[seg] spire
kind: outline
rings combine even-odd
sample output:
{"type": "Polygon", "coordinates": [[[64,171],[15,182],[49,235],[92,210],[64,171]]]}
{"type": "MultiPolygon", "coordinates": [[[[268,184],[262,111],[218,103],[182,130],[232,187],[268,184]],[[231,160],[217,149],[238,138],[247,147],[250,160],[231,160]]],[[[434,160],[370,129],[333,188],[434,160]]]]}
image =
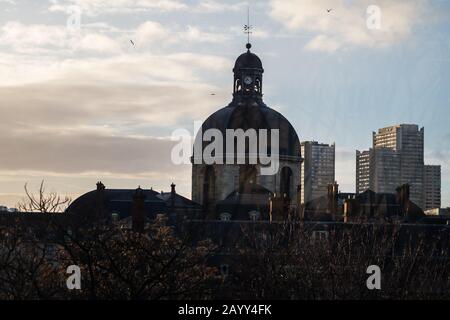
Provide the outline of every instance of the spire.
{"type": "Polygon", "coordinates": [[[248,7],[247,14],[247,23],[248,24],[244,25],[244,33],[247,34],[247,43],[246,47],[250,52],[251,45],[250,40],[250,36],[252,33],[253,26],[250,23],[250,7],[248,7]]]}

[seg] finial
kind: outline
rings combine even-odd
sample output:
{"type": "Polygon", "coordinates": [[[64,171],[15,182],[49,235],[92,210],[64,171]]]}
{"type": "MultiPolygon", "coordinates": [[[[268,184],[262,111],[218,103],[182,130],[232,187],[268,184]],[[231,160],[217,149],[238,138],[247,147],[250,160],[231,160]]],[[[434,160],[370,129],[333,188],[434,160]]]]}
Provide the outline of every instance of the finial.
{"type": "Polygon", "coordinates": [[[252,45],[249,43],[247,43],[246,47],[249,51],[251,49],[252,45]]]}
{"type": "Polygon", "coordinates": [[[246,46],[249,51],[251,47],[250,40],[250,34],[252,34],[252,31],[251,31],[253,27],[254,26],[250,25],[250,7],[248,7],[247,16],[247,23],[248,24],[244,25],[244,32],[245,34],[246,32],[248,40],[246,46]]]}

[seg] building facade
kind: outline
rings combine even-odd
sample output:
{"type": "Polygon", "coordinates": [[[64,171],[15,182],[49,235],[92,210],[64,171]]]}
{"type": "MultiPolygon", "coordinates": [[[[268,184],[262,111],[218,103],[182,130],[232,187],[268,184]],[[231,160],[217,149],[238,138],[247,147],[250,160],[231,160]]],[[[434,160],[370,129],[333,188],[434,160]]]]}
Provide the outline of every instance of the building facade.
{"type": "Polygon", "coordinates": [[[309,201],[323,196],[327,194],[327,189],[328,185],[333,184],[335,180],[335,144],[330,145],[326,144],[322,144],[315,141],[307,141],[301,143],[301,153],[303,156],[303,161],[301,167],[301,203],[305,203],[309,201]]]}
{"type": "Polygon", "coordinates": [[[367,190],[371,189],[370,184],[370,177],[371,159],[372,149],[365,151],[361,151],[357,150],[356,153],[356,195],[364,192],[367,190]]]}
{"type": "Polygon", "coordinates": [[[356,156],[356,192],[361,193],[369,189],[378,193],[395,193],[396,188],[401,185],[409,184],[411,194],[409,198],[421,208],[425,208],[424,185],[424,128],[419,129],[418,125],[402,124],[379,129],[377,132],[373,132],[373,145],[371,149],[367,151],[357,151],[356,156]]]}
{"type": "Polygon", "coordinates": [[[435,209],[441,207],[441,166],[437,165],[425,165],[424,172],[424,194],[425,210],[435,209]]]}
{"type": "Polygon", "coordinates": [[[424,170],[424,128],[419,129],[418,125],[408,124],[402,124],[383,128],[378,130],[378,133],[373,132],[373,149],[387,149],[394,152],[387,152],[380,157],[386,160],[389,166],[383,174],[386,179],[376,179],[378,183],[376,191],[384,189],[384,192],[394,192],[396,186],[406,184],[410,184],[410,197],[412,201],[422,208],[424,208],[423,186],[424,170]],[[395,178],[399,173],[399,181],[390,180],[395,178]]]}

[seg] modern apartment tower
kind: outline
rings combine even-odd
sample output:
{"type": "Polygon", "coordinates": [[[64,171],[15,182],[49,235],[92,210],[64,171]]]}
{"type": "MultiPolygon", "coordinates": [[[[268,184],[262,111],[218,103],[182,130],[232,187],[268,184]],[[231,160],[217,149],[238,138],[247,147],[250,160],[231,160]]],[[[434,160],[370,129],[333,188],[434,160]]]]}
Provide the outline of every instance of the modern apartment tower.
{"type": "Polygon", "coordinates": [[[441,166],[437,165],[425,165],[424,172],[424,194],[425,210],[435,209],[441,207],[441,166]]]}
{"type": "Polygon", "coordinates": [[[357,151],[356,158],[356,165],[357,169],[356,174],[356,192],[359,193],[369,189],[379,193],[395,193],[395,189],[399,186],[405,184],[410,184],[410,199],[420,207],[425,209],[424,196],[424,128],[420,128],[416,125],[402,124],[379,129],[377,133],[373,131],[373,147],[368,151],[357,151]]]}
{"type": "Polygon", "coordinates": [[[304,158],[301,167],[301,203],[305,203],[311,200],[327,195],[327,188],[329,184],[333,184],[335,181],[335,145],[321,144],[315,141],[308,141],[301,143],[301,151],[304,158]]]}
{"type": "Polygon", "coordinates": [[[373,153],[372,149],[366,151],[356,151],[356,193],[358,194],[363,192],[369,189],[371,189],[370,182],[371,157],[373,153]]]}

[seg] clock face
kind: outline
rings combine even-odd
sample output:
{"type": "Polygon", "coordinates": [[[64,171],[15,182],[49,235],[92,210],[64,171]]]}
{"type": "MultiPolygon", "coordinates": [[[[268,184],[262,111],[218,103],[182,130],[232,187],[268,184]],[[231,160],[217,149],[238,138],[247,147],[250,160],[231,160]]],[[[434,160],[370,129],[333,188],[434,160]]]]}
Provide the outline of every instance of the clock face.
{"type": "Polygon", "coordinates": [[[250,76],[246,76],[244,79],[244,83],[247,85],[253,84],[251,83],[253,82],[251,77],[250,76]]]}

